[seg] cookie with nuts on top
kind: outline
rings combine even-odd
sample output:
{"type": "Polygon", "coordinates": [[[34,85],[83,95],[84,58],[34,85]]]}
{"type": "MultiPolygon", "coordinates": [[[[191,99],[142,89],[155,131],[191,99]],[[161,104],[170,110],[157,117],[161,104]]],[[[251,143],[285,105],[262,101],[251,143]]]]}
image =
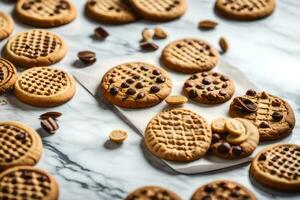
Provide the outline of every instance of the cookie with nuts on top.
{"type": "Polygon", "coordinates": [[[110,102],[120,107],[127,108],[141,108],[150,107],[155,105],[159,103],[166,98],[171,93],[172,83],[170,78],[166,71],[151,64],[146,63],[142,62],[130,62],[116,66],[111,69],[103,76],[100,87],[102,93],[105,98],[110,102]]]}
{"type": "Polygon", "coordinates": [[[266,92],[257,92],[253,90],[248,90],[244,96],[234,98],[230,106],[229,113],[231,117],[238,117],[250,120],[258,129],[259,131],[261,141],[273,140],[278,139],[291,133],[295,125],[295,116],[293,110],[289,104],[284,100],[276,96],[270,94],[266,92]]]}
{"type": "Polygon", "coordinates": [[[184,94],[192,100],[204,104],[219,104],[228,101],[233,95],[235,90],[234,83],[226,76],[216,72],[204,72],[192,75],[184,84],[183,90],[184,94]]]}

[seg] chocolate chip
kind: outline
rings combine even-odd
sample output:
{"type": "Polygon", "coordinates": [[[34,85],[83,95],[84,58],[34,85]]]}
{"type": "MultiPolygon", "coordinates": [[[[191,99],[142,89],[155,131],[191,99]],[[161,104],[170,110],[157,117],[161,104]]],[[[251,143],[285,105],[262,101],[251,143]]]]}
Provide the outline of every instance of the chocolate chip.
{"type": "Polygon", "coordinates": [[[231,197],[235,197],[236,198],[240,196],[240,192],[238,191],[232,191],[230,194],[231,197]]]}
{"type": "Polygon", "coordinates": [[[208,73],[207,72],[203,72],[201,75],[204,77],[208,76],[208,73]]]}
{"type": "Polygon", "coordinates": [[[123,82],[121,85],[122,88],[129,88],[130,86],[127,82],[123,82]]]}
{"type": "Polygon", "coordinates": [[[217,76],[220,75],[216,72],[213,72],[212,74],[213,76],[217,76]]]}
{"type": "Polygon", "coordinates": [[[243,151],[241,146],[234,146],[232,149],[232,151],[233,155],[238,156],[240,156],[242,152],[243,151]]]}
{"type": "Polygon", "coordinates": [[[208,193],[211,193],[215,191],[214,187],[212,186],[214,185],[208,184],[204,187],[204,191],[208,193]]]}
{"type": "Polygon", "coordinates": [[[25,140],[26,138],[26,134],[24,133],[19,133],[14,137],[18,140],[25,140]]]}
{"type": "Polygon", "coordinates": [[[119,89],[115,87],[112,87],[110,90],[110,94],[115,95],[117,95],[119,93],[119,89]]]}
{"type": "Polygon", "coordinates": [[[82,51],[78,53],[78,57],[83,63],[87,64],[91,64],[95,62],[96,62],[96,54],[94,52],[90,51],[82,51]]]}
{"type": "Polygon", "coordinates": [[[57,123],[53,118],[49,117],[49,118],[41,120],[41,127],[46,131],[49,133],[53,134],[59,129],[59,125],[57,123]]]}
{"type": "Polygon", "coordinates": [[[237,97],[233,100],[234,104],[235,108],[236,108],[242,111],[252,113],[256,112],[257,110],[258,109],[256,104],[251,100],[247,98],[241,97],[237,97]]]}
{"type": "Polygon", "coordinates": [[[129,88],[126,92],[127,95],[134,95],[136,92],[136,90],[131,88],[129,88]]]}
{"type": "Polygon", "coordinates": [[[263,121],[259,124],[259,128],[270,128],[270,126],[268,122],[264,121],[263,121]]]}
{"type": "Polygon", "coordinates": [[[204,78],[202,81],[202,83],[206,85],[210,85],[212,83],[211,79],[207,78],[204,78]]]}
{"type": "Polygon", "coordinates": [[[58,118],[62,116],[62,113],[60,112],[45,112],[47,113],[42,113],[44,114],[40,115],[40,119],[46,119],[50,117],[56,120],[58,118]]]}
{"type": "Polygon", "coordinates": [[[108,37],[109,35],[109,33],[103,28],[99,26],[99,28],[98,26],[95,30],[94,28],[94,33],[96,37],[100,39],[104,39],[108,37]]]}
{"type": "Polygon", "coordinates": [[[227,88],[228,86],[228,84],[224,83],[223,85],[222,83],[222,88],[227,88]]]}
{"type": "Polygon", "coordinates": [[[140,89],[144,87],[144,84],[141,82],[139,82],[134,86],[138,89],[140,89]]]}
{"type": "Polygon", "coordinates": [[[217,147],[218,152],[222,154],[225,154],[229,152],[231,147],[229,143],[226,142],[221,144],[217,147]]]}
{"type": "Polygon", "coordinates": [[[251,89],[249,89],[246,93],[246,95],[252,96],[256,96],[256,94],[257,94],[255,90],[251,89]]]}
{"type": "Polygon", "coordinates": [[[25,2],[22,6],[22,9],[27,10],[31,9],[31,8],[30,4],[26,3],[25,2]]]}
{"type": "Polygon", "coordinates": [[[6,186],[4,186],[1,191],[4,193],[8,193],[9,192],[9,188],[6,186]]]}
{"type": "Polygon", "coordinates": [[[115,78],[111,78],[110,80],[109,78],[109,83],[115,83],[117,80],[115,78]]]}
{"type": "Polygon", "coordinates": [[[188,79],[190,80],[194,80],[198,78],[199,77],[195,74],[193,75],[188,79]]]}
{"type": "Polygon", "coordinates": [[[226,96],[227,94],[226,90],[223,90],[223,89],[219,91],[219,94],[222,96],[226,96]]]}
{"type": "Polygon", "coordinates": [[[215,88],[211,86],[207,88],[207,91],[213,91],[214,89],[215,88]]]}
{"type": "Polygon", "coordinates": [[[43,175],[42,175],[37,179],[41,182],[49,182],[49,178],[47,176],[43,175]]]}
{"type": "Polygon", "coordinates": [[[208,195],[204,195],[206,196],[203,196],[201,200],[212,200],[212,198],[208,195]]]}
{"type": "Polygon", "coordinates": [[[141,99],[145,97],[145,93],[141,92],[139,94],[138,92],[137,99],[141,99]]]}
{"type": "Polygon", "coordinates": [[[209,93],[207,96],[207,100],[209,101],[213,101],[217,99],[217,95],[213,93],[209,93]]]}
{"type": "Polygon", "coordinates": [[[32,173],[29,171],[23,171],[21,177],[25,179],[32,179],[32,173]]]}
{"type": "Polygon", "coordinates": [[[140,79],[140,75],[134,75],[133,78],[137,80],[138,79],[140,79]]]}
{"type": "Polygon", "coordinates": [[[142,42],[140,45],[140,46],[143,50],[150,51],[154,51],[158,49],[159,47],[159,46],[152,42],[147,42],[149,41],[145,42],[142,42]]]}
{"type": "Polygon", "coordinates": [[[188,94],[189,98],[196,98],[198,95],[196,90],[194,89],[193,89],[189,91],[188,94]]]}
{"type": "Polygon", "coordinates": [[[160,91],[160,88],[157,86],[152,86],[150,89],[151,94],[152,93],[156,93],[160,91]]]}
{"type": "Polygon", "coordinates": [[[159,77],[156,79],[156,83],[164,83],[165,82],[165,78],[161,77],[159,77]]]}
{"type": "Polygon", "coordinates": [[[93,6],[96,5],[97,1],[96,3],[96,0],[89,0],[88,4],[89,2],[89,5],[93,6]]]}
{"type": "Polygon", "coordinates": [[[212,134],[212,143],[215,143],[219,141],[220,139],[220,135],[215,133],[216,134],[212,134]]]}
{"type": "Polygon", "coordinates": [[[184,85],[185,88],[192,87],[194,86],[194,84],[190,82],[186,82],[184,85]]]}
{"type": "Polygon", "coordinates": [[[196,85],[197,90],[198,89],[202,89],[201,90],[205,89],[205,85],[203,84],[199,85],[196,85]]]}
{"type": "Polygon", "coordinates": [[[265,154],[261,154],[258,158],[258,161],[265,161],[267,159],[265,154]]]}
{"type": "Polygon", "coordinates": [[[162,73],[158,70],[157,69],[153,70],[152,74],[153,73],[155,75],[160,75],[162,73]]]}
{"type": "Polygon", "coordinates": [[[273,120],[278,122],[279,121],[283,118],[283,116],[279,111],[278,113],[277,111],[273,113],[272,116],[273,120]]]}
{"type": "Polygon", "coordinates": [[[266,92],[262,92],[261,95],[261,99],[267,99],[268,98],[268,94],[266,92]]]}
{"type": "Polygon", "coordinates": [[[281,101],[277,99],[274,99],[272,102],[272,106],[277,107],[281,105],[281,101]]]}
{"type": "Polygon", "coordinates": [[[146,71],[148,71],[150,69],[146,66],[141,66],[141,70],[146,71]]]}
{"type": "Polygon", "coordinates": [[[223,81],[228,81],[230,79],[226,76],[223,75],[219,78],[223,81]]]}

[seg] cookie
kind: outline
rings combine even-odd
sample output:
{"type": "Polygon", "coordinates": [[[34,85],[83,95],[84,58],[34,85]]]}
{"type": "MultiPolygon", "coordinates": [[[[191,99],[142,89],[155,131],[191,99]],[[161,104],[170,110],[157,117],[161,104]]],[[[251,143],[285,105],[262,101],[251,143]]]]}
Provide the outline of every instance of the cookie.
{"type": "Polygon", "coordinates": [[[165,66],[169,68],[180,72],[187,73],[195,73],[199,72],[208,71],[215,67],[217,65],[219,58],[219,54],[216,49],[213,48],[210,44],[203,40],[192,38],[185,38],[187,39],[182,39],[172,42],[165,47],[162,53],[161,59],[165,66]]]}
{"type": "Polygon", "coordinates": [[[273,145],[264,149],[256,155],[251,164],[250,171],[251,176],[258,182],[267,187],[277,190],[287,192],[299,192],[300,184],[300,146],[295,144],[279,144],[277,145],[273,145]]]}
{"type": "Polygon", "coordinates": [[[274,12],[276,5],[275,0],[216,0],[216,5],[215,5],[217,12],[223,16],[231,19],[240,20],[254,20],[262,18],[268,16],[274,12]]]}
{"type": "Polygon", "coordinates": [[[33,26],[46,28],[59,26],[69,23],[75,19],[77,14],[76,9],[71,0],[20,0],[16,3],[14,12],[18,20],[22,22],[33,26]]]}
{"type": "Polygon", "coordinates": [[[47,66],[55,63],[61,60],[65,55],[67,51],[67,47],[65,43],[62,38],[55,34],[46,30],[33,29],[31,30],[19,33],[9,39],[4,49],[4,58],[12,62],[17,67],[23,67],[28,68],[38,66],[47,66]]]}
{"type": "Polygon", "coordinates": [[[161,22],[166,21],[170,21],[178,18],[182,16],[185,12],[187,8],[187,4],[186,0],[159,0],[161,1],[153,0],[129,0],[131,4],[138,14],[144,18],[148,20],[161,22]]]}
{"type": "Polygon", "coordinates": [[[156,156],[163,159],[173,161],[186,162],[196,160],[202,158],[209,148],[211,141],[212,136],[210,127],[205,119],[197,114],[187,109],[178,108],[164,111],[159,114],[152,119],[148,124],[145,133],[145,142],[148,149],[156,156]]]}
{"type": "Polygon", "coordinates": [[[13,88],[15,82],[17,78],[17,73],[15,68],[13,64],[7,60],[2,58],[0,58],[0,95],[13,88]]]}
{"type": "Polygon", "coordinates": [[[198,188],[193,195],[191,199],[192,200],[212,200],[216,199],[221,200],[221,199],[240,200],[255,200],[257,199],[253,193],[248,189],[244,186],[238,183],[232,181],[226,180],[218,180],[210,183],[208,183],[198,188]]]}
{"type": "Polygon", "coordinates": [[[13,20],[10,16],[3,12],[0,12],[0,41],[8,37],[12,32],[14,28],[14,24],[13,20]]]}
{"type": "Polygon", "coordinates": [[[12,199],[21,200],[41,200],[39,199],[46,200],[58,200],[59,192],[59,188],[57,183],[54,177],[45,171],[33,167],[27,166],[20,166],[18,167],[14,167],[9,169],[5,171],[0,174],[0,199],[5,200],[14,200],[12,199]]]}
{"type": "Polygon", "coordinates": [[[146,186],[137,189],[129,194],[125,199],[126,200],[135,200],[139,199],[144,200],[154,200],[152,199],[159,200],[181,200],[181,198],[175,193],[167,189],[157,186],[146,186]]]}
{"type": "Polygon", "coordinates": [[[138,17],[132,9],[130,5],[127,0],[89,0],[86,4],[86,12],[89,17],[103,23],[118,24],[123,24],[132,22],[137,21],[138,17]]]}
{"type": "Polygon", "coordinates": [[[35,165],[39,160],[41,156],[42,150],[42,143],[40,137],[36,131],[24,124],[20,122],[0,122],[0,140],[1,144],[0,149],[0,171],[1,171],[10,167],[24,165],[35,165]]]}
{"type": "Polygon", "coordinates": [[[230,106],[229,113],[231,117],[237,117],[244,118],[249,120],[258,128],[260,135],[260,140],[262,141],[273,140],[278,139],[292,132],[295,125],[295,118],[294,113],[292,109],[288,103],[284,100],[278,97],[272,95],[265,92],[257,92],[253,90],[248,90],[245,96],[240,97],[236,97],[233,101],[230,106]]]}
{"type": "Polygon", "coordinates": [[[15,94],[17,98],[21,101],[25,103],[33,106],[44,107],[51,107],[60,105],[65,103],[71,99],[74,96],[76,88],[76,84],[74,79],[72,75],[63,70],[51,67],[35,67],[37,68],[32,68],[25,71],[19,76],[15,84],[15,94]]]}
{"type": "Polygon", "coordinates": [[[203,104],[218,104],[223,103],[229,100],[233,95],[235,90],[234,83],[226,76],[216,72],[204,72],[192,75],[185,83],[183,89],[184,94],[189,98],[194,101],[203,104]]]}
{"type": "Polygon", "coordinates": [[[143,108],[153,106],[159,103],[163,100],[170,94],[172,85],[171,80],[168,74],[161,68],[156,67],[150,64],[141,62],[131,62],[118,65],[119,66],[114,67],[105,74],[103,78],[100,86],[103,96],[110,102],[118,106],[125,108],[143,108]]]}
{"type": "Polygon", "coordinates": [[[222,119],[217,119],[213,121],[211,125],[212,130],[212,139],[211,150],[212,154],[218,157],[226,159],[240,159],[248,156],[252,154],[252,153],[256,148],[259,142],[259,134],[257,128],[249,121],[244,119],[238,118],[232,119],[228,119],[220,118],[222,119]]]}

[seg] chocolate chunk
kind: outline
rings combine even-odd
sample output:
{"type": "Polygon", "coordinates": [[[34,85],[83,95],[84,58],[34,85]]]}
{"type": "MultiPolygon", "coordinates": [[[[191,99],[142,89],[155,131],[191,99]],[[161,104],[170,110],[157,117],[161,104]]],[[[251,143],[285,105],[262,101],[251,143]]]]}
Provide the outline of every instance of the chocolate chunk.
{"type": "Polygon", "coordinates": [[[88,64],[94,64],[92,63],[96,62],[96,54],[94,52],[90,51],[82,51],[78,53],[78,57],[83,63],[88,64]]]}
{"type": "Polygon", "coordinates": [[[229,152],[231,147],[229,143],[225,142],[221,144],[217,147],[218,152],[222,154],[225,154],[229,152]]]}
{"type": "Polygon", "coordinates": [[[153,70],[152,74],[153,73],[155,75],[160,75],[162,73],[158,70],[157,69],[153,70]]]}
{"type": "Polygon", "coordinates": [[[144,87],[144,84],[142,82],[138,82],[135,87],[138,89],[140,89],[144,87]]]}
{"type": "Polygon", "coordinates": [[[136,92],[136,90],[132,88],[129,88],[126,92],[127,95],[134,95],[136,92]]]}
{"type": "Polygon", "coordinates": [[[199,85],[196,85],[197,90],[198,89],[202,89],[201,90],[205,89],[205,85],[203,84],[199,85]]]}
{"type": "Polygon", "coordinates": [[[202,81],[202,83],[206,85],[210,85],[212,83],[211,79],[207,78],[204,78],[202,81]]]}
{"type": "Polygon", "coordinates": [[[193,89],[189,91],[188,94],[189,98],[196,98],[198,95],[196,90],[194,89],[193,89]]]}
{"type": "Polygon", "coordinates": [[[156,83],[164,83],[165,82],[165,78],[161,77],[159,77],[156,79],[156,83]]]}
{"type": "Polygon", "coordinates": [[[240,156],[242,152],[243,151],[241,146],[234,146],[232,149],[232,151],[233,155],[238,156],[240,156]]]}
{"type": "Polygon", "coordinates": [[[53,118],[49,117],[49,118],[41,120],[41,127],[46,131],[49,133],[54,134],[59,128],[59,127],[57,123],[53,118]]]}
{"type": "Polygon", "coordinates": [[[147,42],[149,41],[145,42],[142,42],[140,45],[140,46],[143,50],[150,51],[154,51],[158,49],[159,47],[159,46],[152,42],[147,42]]]}
{"type": "Polygon", "coordinates": [[[129,88],[130,86],[127,82],[123,82],[121,85],[122,88],[129,88]]]}
{"type": "Polygon", "coordinates": [[[103,28],[99,26],[99,28],[98,26],[95,30],[94,28],[94,33],[96,37],[100,39],[104,39],[108,37],[109,35],[109,33],[103,28]]]}
{"type": "Polygon", "coordinates": [[[208,193],[211,193],[215,191],[214,187],[212,186],[214,185],[208,184],[204,187],[204,191],[208,193]]]}
{"type": "Polygon", "coordinates": [[[190,82],[186,82],[184,85],[185,88],[192,87],[194,86],[194,84],[190,82]]]}
{"type": "Polygon", "coordinates": [[[42,113],[44,114],[40,115],[40,119],[46,119],[50,117],[56,120],[58,118],[62,116],[62,113],[58,112],[45,112],[47,113],[42,113]]]}
{"type": "Polygon", "coordinates": [[[213,72],[212,75],[213,76],[217,76],[220,75],[216,72],[213,72]]]}
{"type": "Polygon", "coordinates": [[[117,95],[119,93],[119,89],[115,87],[112,87],[110,90],[110,94],[115,95],[117,95]]]}
{"type": "Polygon", "coordinates": [[[209,93],[207,96],[207,100],[209,101],[213,101],[217,99],[217,95],[213,93],[209,93]]]}
{"type": "Polygon", "coordinates": [[[19,133],[14,137],[18,140],[25,140],[26,138],[26,134],[24,133],[19,133]]]}
{"type": "Polygon", "coordinates": [[[219,78],[223,81],[228,81],[230,79],[226,76],[223,75],[219,78]]]}
{"type": "Polygon", "coordinates": [[[152,86],[150,89],[151,94],[152,93],[156,93],[160,91],[160,88],[157,86],[152,86]]]}
{"type": "Polygon", "coordinates": [[[261,154],[258,159],[258,161],[265,161],[267,159],[265,154],[261,154]]]}
{"type": "Polygon", "coordinates": [[[277,99],[274,99],[272,102],[272,106],[277,107],[281,105],[281,101],[277,99]]]}
{"type": "Polygon", "coordinates": [[[249,89],[246,93],[246,95],[252,96],[256,96],[256,94],[257,94],[255,90],[251,89],[249,89]]]}
{"type": "Polygon", "coordinates": [[[267,99],[268,98],[268,94],[266,92],[262,92],[261,95],[261,99],[267,99]]]}
{"type": "Polygon", "coordinates": [[[226,96],[227,94],[226,90],[223,90],[223,89],[219,91],[219,94],[222,96],[226,96]]]}
{"type": "Polygon", "coordinates": [[[194,80],[198,78],[199,77],[195,74],[193,75],[188,79],[190,80],[194,80]]]}
{"type": "Polygon", "coordinates": [[[278,122],[279,120],[280,122],[283,117],[282,113],[276,111],[276,113],[275,111],[272,115],[273,120],[278,122]]]}
{"type": "Polygon", "coordinates": [[[141,92],[139,94],[138,92],[137,99],[141,99],[145,97],[145,93],[141,92]]]}
{"type": "Polygon", "coordinates": [[[134,75],[133,78],[137,80],[140,79],[140,75],[134,75]]]}
{"type": "Polygon", "coordinates": [[[207,91],[213,91],[214,89],[215,88],[211,86],[207,88],[207,91]]]}
{"type": "Polygon", "coordinates": [[[241,97],[237,97],[232,101],[234,102],[234,106],[238,109],[245,112],[253,113],[257,111],[257,109],[258,109],[256,104],[251,100],[247,98],[241,97]]]}
{"type": "Polygon", "coordinates": [[[220,135],[215,133],[216,134],[212,134],[212,143],[215,143],[219,141],[220,139],[220,135]]]}
{"type": "Polygon", "coordinates": [[[204,77],[208,76],[208,73],[206,72],[204,72],[200,74],[204,77]]]}
{"type": "Polygon", "coordinates": [[[146,71],[148,71],[150,69],[146,66],[141,66],[141,70],[146,71]]]}
{"type": "Polygon", "coordinates": [[[259,128],[270,128],[270,126],[268,122],[264,121],[263,121],[259,124],[259,128]]]}

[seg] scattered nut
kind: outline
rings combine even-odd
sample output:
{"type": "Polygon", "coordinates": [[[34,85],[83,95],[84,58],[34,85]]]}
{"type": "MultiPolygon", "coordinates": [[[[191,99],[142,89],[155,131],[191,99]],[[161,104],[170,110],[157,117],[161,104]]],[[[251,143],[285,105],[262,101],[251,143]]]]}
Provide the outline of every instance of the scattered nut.
{"type": "Polygon", "coordinates": [[[140,46],[143,50],[150,51],[154,51],[158,49],[159,47],[159,46],[152,42],[142,42],[140,45],[140,46]]]}
{"type": "Polygon", "coordinates": [[[121,143],[125,141],[127,139],[128,135],[129,134],[125,131],[121,130],[112,130],[114,131],[110,132],[109,137],[110,140],[117,143],[121,143]]]}
{"type": "Polygon", "coordinates": [[[143,37],[142,42],[148,42],[152,41],[152,40],[154,36],[154,30],[146,28],[144,30],[143,28],[142,35],[142,39],[143,37]]]}
{"type": "Polygon", "coordinates": [[[201,29],[210,30],[215,28],[218,24],[217,22],[210,20],[202,20],[204,21],[200,21],[198,25],[199,28],[201,29]]]}
{"type": "Polygon", "coordinates": [[[222,53],[226,53],[228,51],[229,45],[227,40],[223,37],[221,37],[219,41],[219,45],[222,51],[222,53]]]}
{"type": "Polygon", "coordinates": [[[181,105],[185,104],[188,100],[185,96],[170,96],[166,98],[165,101],[167,104],[175,106],[181,105]]]}
{"type": "Polygon", "coordinates": [[[156,27],[154,30],[154,38],[157,39],[164,39],[168,37],[168,36],[167,32],[160,27],[156,27]]]}
{"type": "Polygon", "coordinates": [[[95,36],[100,39],[104,39],[108,37],[109,35],[109,33],[103,28],[99,26],[100,27],[97,27],[94,31],[95,36]]]}

